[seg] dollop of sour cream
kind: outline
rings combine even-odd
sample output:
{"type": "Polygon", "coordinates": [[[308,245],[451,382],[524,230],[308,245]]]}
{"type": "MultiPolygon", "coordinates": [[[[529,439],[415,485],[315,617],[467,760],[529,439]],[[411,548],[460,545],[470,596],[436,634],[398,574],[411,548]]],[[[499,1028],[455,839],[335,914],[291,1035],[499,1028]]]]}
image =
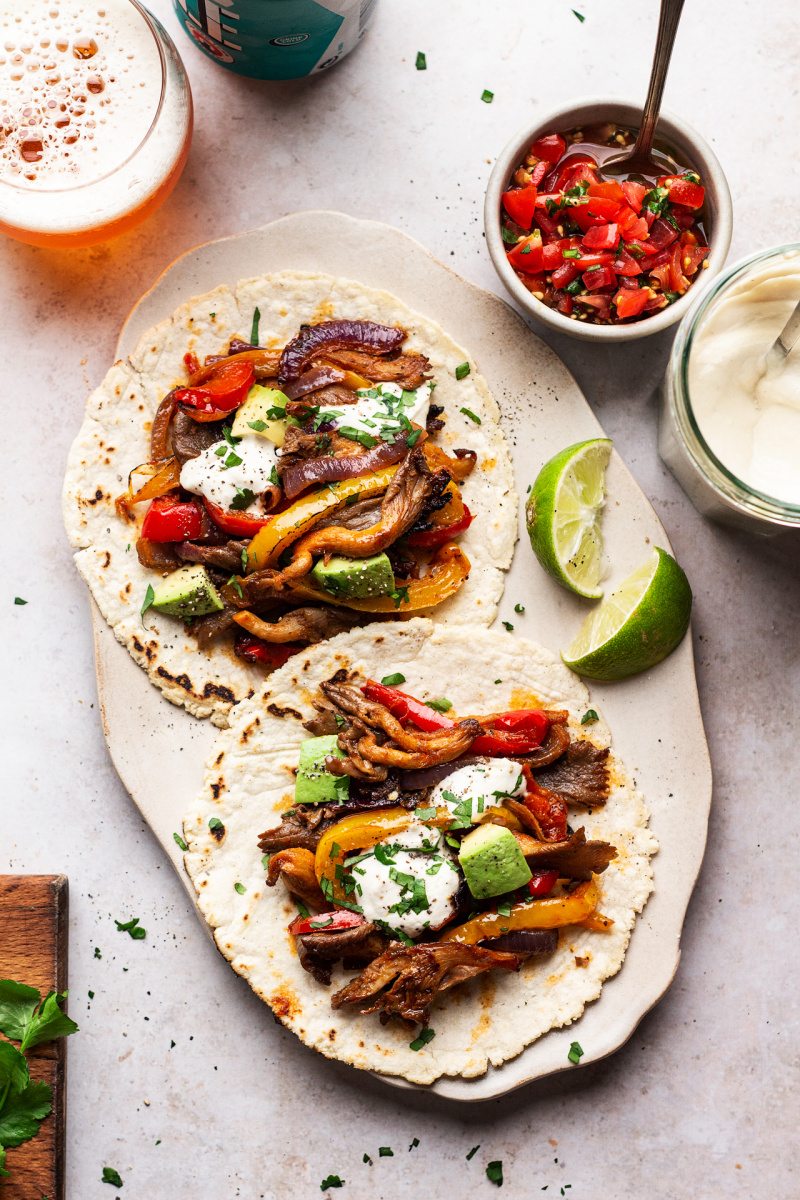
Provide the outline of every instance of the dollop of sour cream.
{"type": "Polygon", "coordinates": [[[249,489],[256,497],[243,511],[257,512],[259,507],[257,497],[272,483],[271,475],[277,461],[277,447],[268,439],[255,433],[243,436],[232,444],[224,440],[211,446],[183,465],[180,477],[181,486],[188,491],[206,497],[211,503],[228,510],[243,490],[249,489]]]}
{"type": "Polygon", "coordinates": [[[381,858],[377,857],[374,849],[351,868],[356,882],[356,898],[367,920],[385,922],[391,929],[400,930],[408,937],[416,937],[429,928],[437,929],[455,914],[455,896],[460,886],[461,876],[452,855],[444,844],[441,832],[415,820],[407,830],[380,844],[381,858]]]}
{"type": "Polygon", "coordinates": [[[427,803],[432,807],[447,807],[462,827],[468,822],[475,824],[488,809],[500,805],[505,797],[515,797],[524,793],[524,778],[518,762],[505,758],[495,758],[487,762],[462,767],[447,777],[434,788],[427,803]]]}
{"type": "Polygon", "coordinates": [[[433,388],[431,384],[423,384],[413,391],[404,391],[398,384],[384,383],[367,390],[357,391],[358,401],[338,408],[324,409],[325,413],[335,414],[328,418],[338,427],[349,428],[387,440],[386,433],[402,432],[406,427],[400,416],[418,424],[425,424],[419,419],[427,412],[433,388]]]}
{"type": "Polygon", "coordinates": [[[773,374],[766,371],[765,357],[800,299],[800,256],[789,256],[745,276],[718,299],[700,325],[694,337],[688,364],[689,395],[697,424],[710,449],[723,464],[745,484],[775,498],[796,504],[800,503],[800,342],[773,374]]]}

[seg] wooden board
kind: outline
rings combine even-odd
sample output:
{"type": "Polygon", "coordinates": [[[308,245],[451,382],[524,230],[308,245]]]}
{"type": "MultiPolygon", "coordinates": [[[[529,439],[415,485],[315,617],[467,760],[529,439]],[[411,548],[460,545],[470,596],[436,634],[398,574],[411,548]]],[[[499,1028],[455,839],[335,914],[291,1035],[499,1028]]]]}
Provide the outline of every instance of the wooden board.
{"type": "MultiPolygon", "coordinates": [[[[52,990],[64,992],[67,986],[68,907],[68,883],[66,875],[0,875],[0,975],[37,988],[43,996],[52,990]]],[[[48,1082],[53,1092],[53,1112],[43,1121],[36,1138],[7,1152],[7,1168],[11,1175],[0,1188],[1,1200],[64,1200],[64,1183],[67,1039],[62,1038],[32,1048],[27,1054],[32,1080],[48,1082]]]]}

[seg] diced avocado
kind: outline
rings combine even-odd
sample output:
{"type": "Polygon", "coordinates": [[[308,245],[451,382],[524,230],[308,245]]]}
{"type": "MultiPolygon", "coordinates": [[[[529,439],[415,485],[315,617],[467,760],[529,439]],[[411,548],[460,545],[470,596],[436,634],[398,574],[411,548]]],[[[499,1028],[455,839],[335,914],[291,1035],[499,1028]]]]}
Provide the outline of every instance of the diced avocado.
{"type": "Polygon", "coordinates": [[[462,839],[458,857],[471,893],[477,899],[484,899],[500,895],[523,886],[531,879],[532,875],[517,841],[510,830],[503,826],[492,824],[482,824],[462,839]]]}
{"type": "Polygon", "coordinates": [[[324,588],[334,596],[359,599],[390,594],[395,591],[395,581],[390,561],[385,553],[381,553],[361,559],[353,559],[342,556],[332,556],[327,564],[321,558],[316,564],[312,572],[313,578],[324,588]]]}
{"type": "Polygon", "coordinates": [[[284,410],[288,399],[281,391],[256,384],[251,387],[245,400],[237,411],[231,430],[231,435],[237,437],[255,433],[269,440],[279,447],[283,445],[287,424],[298,424],[292,417],[276,417],[277,410],[284,410]]]}
{"type": "Polygon", "coordinates": [[[345,755],[339,748],[336,734],[306,739],[301,745],[295,792],[295,802],[313,804],[329,802],[344,802],[349,796],[350,780],[348,776],[336,776],[325,768],[325,758],[330,755],[344,759],[345,755]]]}
{"type": "Polygon", "coordinates": [[[193,564],[179,568],[162,581],[155,589],[152,603],[152,607],[161,612],[185,618],[203,615],[222,610],[224,606],[223,602],[209,576],[205,567],[199,564],[193,564]]]}

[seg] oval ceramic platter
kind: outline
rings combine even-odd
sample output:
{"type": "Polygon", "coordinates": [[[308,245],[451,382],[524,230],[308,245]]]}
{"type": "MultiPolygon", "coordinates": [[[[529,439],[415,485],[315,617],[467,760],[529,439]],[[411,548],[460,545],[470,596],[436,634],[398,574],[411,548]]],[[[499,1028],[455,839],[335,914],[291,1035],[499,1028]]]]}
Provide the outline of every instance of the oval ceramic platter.
{"type": "MultiPolygon", "coordinates": [[[[390,227],[329,212],[311,212],[284,218],[255,231],[203,245],[174,262],[133,310],[119,338],[118,358],[131,353],[142,335],[190,297],[258,274],[288,269],[326,272],[387,290],[437,322],[470,353],[498,401],[512,453],[518,491],[522,497],[544,462],[566,445],[604,434],[567,368],[504,301],[458,277],[407,235],[390,227]]],[[[660,849],[654,860],[655,890],[636,923],[624,963],[576,1024],[546,1034],[509,1062],[474,1079],[443,1077],[426,1089],[459,1100],[484,1100],[568,1067],[569,1042],[579,1036],[585,1063],[604,1057],[622,1045],[667,988],[678,966],[683,919],[703,855],[711,793],[710,766],[697,695],[691,641],[687,636],[677,651],[651,672],[619,684],[590,684],[592,702],[601,707],[612,731],[614,746],[644,794],[660,849]]],[[[121,779],[170,858],[193,900],[195,895],[173,835],[202,786],[204,762],[219,731],[206,720],[198,720],[164,699],[93,609],[99,697],[110,754],[121,779]]],[[[521,512],[519,540],[496,622],[511,620],[518,633],[557,651],[567,645],[585,613],[584,602],[562,589],[542,571],[530,550],[521,512]],[[513,613],[518,602],[526,606],[524,617],[513,613]]],[[[654,544],[670,549],[666,535],[650,504],[615,452],[607,473],[608,499],[603,518],[605,545],[612,567],[606,586],[612,589],[642,561],[654,544]]],[[[409,1088],[403,1080],[385,1077],[387,1082],[409,1088]]]]}

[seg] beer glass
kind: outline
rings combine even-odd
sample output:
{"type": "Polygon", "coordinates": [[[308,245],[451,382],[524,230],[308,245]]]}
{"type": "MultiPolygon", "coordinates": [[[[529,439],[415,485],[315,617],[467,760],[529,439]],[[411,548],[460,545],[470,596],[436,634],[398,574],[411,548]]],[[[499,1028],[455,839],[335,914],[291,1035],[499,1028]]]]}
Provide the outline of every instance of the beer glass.
{"type": "Polygon", "coordinates": [[[0,231],[33,245],[64,248],[90,245],[124,233],[144,220],[166,199],[179,178],[188,156],[193,120],[191,92],[181,59],[163,26],[135,0],[0,0],[0,231]]]}

